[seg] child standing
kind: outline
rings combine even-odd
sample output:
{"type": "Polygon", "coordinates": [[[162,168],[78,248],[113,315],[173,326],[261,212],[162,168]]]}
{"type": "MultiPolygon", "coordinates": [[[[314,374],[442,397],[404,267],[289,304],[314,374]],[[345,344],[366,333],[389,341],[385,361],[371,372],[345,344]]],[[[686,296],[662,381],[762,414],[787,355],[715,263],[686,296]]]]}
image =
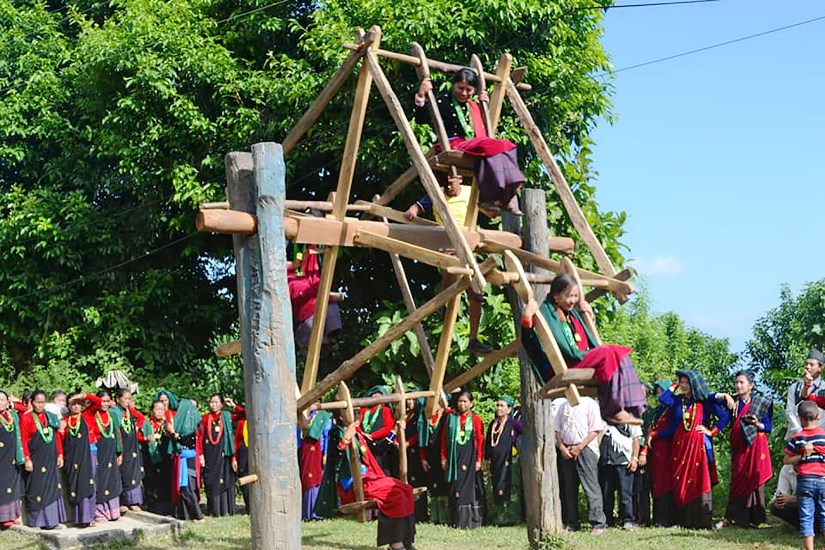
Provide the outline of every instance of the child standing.
{"type": "Polygon", "coordinates": [[[805,550],[813,550],[814,544],[815,526],[821,533],[825,533],[825,432],[817,424],[820,417],[817,405],[811,401],[804,401],[798,405],[798,415],[803,428],[801,432],[796,433],[786,445],[784,463],[797,466],[797,493],[800,523],[800,530],[805,550]]]}

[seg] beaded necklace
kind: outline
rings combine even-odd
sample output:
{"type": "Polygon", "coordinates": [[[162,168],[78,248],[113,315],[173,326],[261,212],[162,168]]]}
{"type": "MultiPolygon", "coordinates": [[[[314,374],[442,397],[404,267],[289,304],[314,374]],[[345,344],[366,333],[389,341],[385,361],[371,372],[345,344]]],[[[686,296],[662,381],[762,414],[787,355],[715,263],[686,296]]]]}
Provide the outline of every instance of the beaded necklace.
{"type": "Polygon", "coordinates": [[[468,124],[467,119],[470,116],[469,111],[469,107],[466,103],[462,105],[453,95],[452,100],[453,106],[456,112],[459,123],[464,133],[465,139],[471,139],[475,137],[475,131],[472,123],[468,124]]]}
{"type": "Polygon", "coordinates": [[[110,439],[114,438],[114,426],[111,421],[111,417],[107,414],[107,421],[104,423],[99,411],[95,413],[95,418],[101,437],[106,439],[110,439]]]}
{"type": "Polygon", "coordinates": [[[472,413],[468,412],[463,426],[461,426],[460,421],[460,415],[459,418],[459,429],[456,433],[455,440],[458,445],[465,445],[469,440],[472,434],[473,429],[472,418],[472,413]]]}
{"type": "Polygon", "coordinates": [[[692,413],[696,410],[695,409],[696,403],[689,404],[686,408],[683,400],[682,407],[682,421],[685,432],[691,432],[696,425],[697,415],[692,413]]]}
{"type": "Polygon", "coordinates": [[[207,418],[207,438],[209,442],[212,446],[218,446],[221,440],[223,432],[223,424],[220,415],[215,420],[211,414],[207,418]],[[213,438],[213,431],[217,434],[217,438],[213,438]],[[214,430],[212,429],[214,424],[214,430]]]}
{"type": "Polygon", "coordinates": [[[4,410],[0,415],[0,422],[5,430],[10,433],[14,431],[14,419],[12,415],[9,410],[4,410]]]}
{"type": "Polygon", "coordinates": [[[45,429],[40,422],[38,415],[31,411],[30,413],[32,416],[36,425],[36,427],[41,436],[43,440],[46,444],[51,444],[54,436],[54,432],[50,425],[47,423],[45,429]]]}
{"type": "Polygon", "coordinates": [[[130,434],[132,429],[131,417],[129,409],[124,409],[124,413],[121,422],[121,428],[125,433],[130,434]]]}
{"type": "Polygon", "coordinates": [[[501,435],[504,431],[504,427],[506,424],[506,420],[504,421],[497,420],[492,429],[491,434],[491,447],[497,447],[499,443],[501,435]]]}
{"type": "Polygon", "coordinates": [[[162,436],[162,432],[165,421],[163,420],[158,421],[153,419],[150,420],[151,424],[153,433],[153,439],[156,441],[160,440],[162,436]]]}
{"type": "Polygon", "coordinates": [[[80,414],[76,416],[69,416],[67,419],[67,423],[69,430],[70,435],[73,437],[79,437],[80,427],[82,420],[80,414]],[[72,423],[73,418],[75,421],[74,426],[72,423]]]}

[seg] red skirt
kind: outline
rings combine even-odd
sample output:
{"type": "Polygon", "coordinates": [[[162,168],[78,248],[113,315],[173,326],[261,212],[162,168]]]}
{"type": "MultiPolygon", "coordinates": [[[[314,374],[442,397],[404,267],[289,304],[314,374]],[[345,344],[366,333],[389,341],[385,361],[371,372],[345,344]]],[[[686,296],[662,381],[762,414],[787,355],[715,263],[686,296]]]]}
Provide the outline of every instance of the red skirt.
{"type": "Polygon", "coordinates": [[[763,432],[758,432],[751,445],[748,445],[743,436],[739,417],[734,423],[730,436],[732,453],[731,466],[730,499],[734,500],[746,497],[755,491],[772,477],[771,457],[768,444],[767,435],[763,432]]]}

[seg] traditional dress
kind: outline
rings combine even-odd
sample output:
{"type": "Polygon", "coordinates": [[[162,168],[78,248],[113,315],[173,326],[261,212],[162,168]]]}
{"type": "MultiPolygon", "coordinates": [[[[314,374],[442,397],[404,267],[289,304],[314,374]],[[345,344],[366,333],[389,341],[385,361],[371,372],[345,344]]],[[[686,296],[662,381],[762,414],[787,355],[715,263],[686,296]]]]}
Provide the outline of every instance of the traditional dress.
{"type": "Polygon", "coordinates": [[[122,453],[122,443],[120,439],[120,434],[113,416],[107,411],[101,411],[101,398],[92,394],[86,394],[86,399],[89,404],[83,413],[83,417],[89,429],[90,440],[93,459],[96,461],[95,479],[96,491],[96,519],[114,521],[120,518],[120,501],[119,497],[122,490],[122,485],[119,467],[117,463],[118,455],[122,453]]]}
{"type": "MultiPolygon", "coordinates": [[[[405,426],[407,466],[407,481],[414,488],[427,486],[427,472],[423,469],[422,458],[422,446],[426,447],[429,442],[429,428],[427,424],[425,408],[426,399],[420,398],[415,400],[414,408],[407,411],[407,416],[405,420],[405,426]]],[[[421,494],[415,502],[415,516],[417,522],[424,522],[429,520],[427,492],[421,494]]],[[[407,388],[409,392],[418,391],[414,388],[407,388]]]]}
{"type": "Polygon", "coordinates": [[[655,416],[651,426],[651,446],[648,452],[647,467],[651,475],[651,495],[653,502],[653,521],[656,526],[670,527],[674,524],[673,477],[671,469],[673,461],[672,448],[672,434],[668,435],[667,427],[670,423],[670,408],[660,404],[655,410],[655,416]]]}
{"type": "Polygon", "coordinates": [[[766,505],[764,485],[772,476],[771,458],[767,434],[772,431],[773,401],[754,394],[747,403],[739,399],[730,434],[731,449],[732,453],[730,490],[726,516],[729,521],[744,527],[755,527],[766,521],[766,505]],[[742,417],[753,414],[764,427],[760,430],[756,426],[742,422],[742,417]]]}
{"type": "MultiPolygon", "coordinates": [[[[476,102],[471,100],[462,104],[450,92],[437,98],[436,102],[448,136],[451,149],[458,150],[476,159],[475,174],[479,195],[479,201],[483,203],[499,202],[505,208],[526,180],[519,168],[515,144],[508,140],[489,137],[485,128],[480,107],[476,102]]],[[[424,105],[416,104],[415,119],[418,124],[430,124],[430,110],[424,105]]],[[[440,151],[440,145],[436,144],[436,151],[440,151]]]]}
{"type": "MultiPolygon", "coordinates": [[[[360,422],[357,428],[358,433],[362,435],[369,435],[369,438],[365,438],[372,454],[384,471],[385,475],[392,475],[387,455],[393,443],[387,439],[393,431],[395,422],[392,410],[388,405],[380,404],[370,408],[362,407],[360,415],[360,422]]],[[[387,389],[383,386],[375,386],[366,392],[363,396],[370,397],[376,393],[387,395],[387,389]]]]}
{"type": "Polygon", "coordinates": [[[168,451],[170,447],[170,440],[165,430],[166,420],[158,421],[152,418],[146,418],[142,424],[138,437],[142,446],[145,475],[143,482],[145,497],[146,509],[150,512],[162,515],[172,515],[173,511],[172,502],[172,458],[168,451]]]}
{"type": "MultiPolygon", "coordinates": [[[[244,407],[236,404],[231,414],[232,423],[235,428],[234,441],[238,468],[236,477],[240,478],[249,474],[249,455],[248,434],[247,421],[244,407]]],[[[249,485],[244,485],[240,487],[246,513],[250,514],[249,485]]]]}
{"type": "Polygon", "coordinates": [[[20,435],[19,418],[15,410],[8,409],[0,413],[0,527],[7,528],[19,521],[21,514],[21,499],[23,492],[22,480],[20,470],[25,461],[20,435]]]}
{"type": "Polygon", "coordinates": [[[203,484],[207,499],[207,508],[211,516],[235,515],[235,473],[232,468],[232,461],[235,455],[234,434],[229,411],[207,412],[202,416],[199,433],[203,455],[205,460],[205,466],[202,476],[203,484]]]}
{"type": "MultiPolygon", "coordinates": [[[[397,479],[386,476],[367,445],[367,439],[356,433],[365,499],[375,500],[378,508],[378,524],[377,545],[380,546],[403,541],[407,547],[414,543],[415,529],[414,500],[411,486],[397,479]]],[[[336,493],[344,505],[355,501],[349,455],[352,450],[351,446],[344,446],[342,439],[344,430],[339,427],[330,431],[329,454],[323,477],[322,488],[316,504],[315,512],[322,517],[332,517],[336,503],[336,493]]]]}
{"type": "Polygon", "coordinates": [[[200,415],[191,400],[184,398],[177,403],[177,407],[173,422],[174,430],[179,437],[175,439],[170,439],[168,451],[172,458],[172,500],[175,518],[186,520],[198,520],[204,518],[199,503],[199,495],[201,483],[201,470],[199,458],[203,452],[201,445],[203,439],[198,434],[200,415]]]}
{"type": "MultiPolygon", "coordinates": [[[[317,299],[317,291],[320,285],[320,254],[310,252],[316,247],[296,246],[295,261],[287,263],[287,279],[293,314],[294,332],[298,347],[304,349],[308,348],[317,299]]],[[[340,309],[336,302],[330,301],[327,306],[327,312],[324,327],[322,345],[328,345],[333,344],[335,338],[342,328],[340,309]]]]}
{"type": "Polygon", "coordinates": [[[469,411],[463,414],[448,409],[445,413],[446,424],[442,434],[441,459],[448,461],[444,480],[450,484],[448,492],[453,526],[464,529],[473,529],[481,526],[484,519],[483,504],[485,500],[483,478],[480,471],[476,471],[476,463],[483,459],[484,445],[484,428],[480,417],[469,411]]]}
{"type": "MultiPolygon", "coordinates": [[[[624,410],[640,418],[646,407],[646,398],[643,386],[640,381],[630,358],[631,348],[612,344],[598,345],[595,338],[586,327],[579,313],[574,308],[563,321],[553,302],[550,295],[540,306],[540,313],[546,320],[568,367],[573,368],[594,368],[594,378],[598,384],[598,401],[603,417],[609,418],[624,410]]],[[[530,328],[522,328],[522,342],[542,381],[547,382],[555,375],[534,329],[530,328]]]]}
{"type": "Polygon", "coordinates": [[[63,434],[64,466],[67,482],[68,501],[72,509],[72,514],[75,525],[87,525],[95,521],[96,509],[96,486],[95,481],[96,463],[91,451],[89,427],[82,414],[68,416],[66,420],[66,428],[63,434]]]}
{"type": "Polygon", "coordinates": [[[323,473],[323,460],[328,451],[329,432],[333,428],[332,415],[326,411],[314,411],[311,416],[310,423],[300,442],[299,453],[299,466],[302,490],[302,520],[321,519],[314,512],[315,505],[320,489],[323,473]]]}
{"type": "Polygon", "coordinates": [[[729,419],[729,413],[717,403],[700,374],[693,370],[679,371],[676,375],[688,377],[691,388],[691,398],[687,399],[682,395],[675,395],[669,390],[660,395],[659,401],[670,409],[670,422],[663,436],[672,438],[672,459],[673,493],[677,523],[683,527],[708,529],[712,528],[712,486],[718,483],[718,478],[711,437],[701,433],[697,430],[703,424],[715,436],[725,428],[729,419]],[[711,428],[714,416],[717,420],[716,425],[711,428]]]}
{"type": "Polygon", "coordinates": [[[431,504],[430,516],[433,523],[438,524],[447,524],[451,523],[451,518],[448,494],[450,484],[445,481],[445,473],[441,465],[441,453],[443,446],[443,434],[446,423],[446,415],[436,413],[427,422],[428,437],[425,444],[424,440],[419,438],[420,455],[422,462],[428,463],[427,480],[428,493],[431,504]]]}
{"type": "Polygon", "coordinates": [[[57,463],[58,457],[63,455],[62,440],[55,436],[60,425],[57,417],[44,411],[38,414],[30,411],[20,416],[20,426],[21,442],[25,459],[32,461],[33,471],[24,473],[25,491],[25,501],[28,515],[27,522],[30,527],[37,527],[45,529],[51,529],[66,521],[66,516],[61,484],[59,478],[57,463]]]}
{"type": "Polygon", "coordinates": [[[144,501],[141,486],[145,473],[138,436],[138,427],[144,423],[144,416],[132,406],[129,410],[124,410],[118,405],[113,405],[109,410],[110,414],[119,430],[122,444],[122,463],[119,468],[122,485],[122,490],[120,496],[120,506],[141,506],[144,501]]]}
{"type": "Polygon", "coordinates": [[[518,438],[521,433],[521,422],[510,417],[502,419],[496,418],[488,427],[486,441],[485,454],[489,462],[492,492],[490,505],[488,509],[489,524],[498,526],[515,525],[521,523],[523,515],[521,493],[521,472],[518,457],[518,438]]]}

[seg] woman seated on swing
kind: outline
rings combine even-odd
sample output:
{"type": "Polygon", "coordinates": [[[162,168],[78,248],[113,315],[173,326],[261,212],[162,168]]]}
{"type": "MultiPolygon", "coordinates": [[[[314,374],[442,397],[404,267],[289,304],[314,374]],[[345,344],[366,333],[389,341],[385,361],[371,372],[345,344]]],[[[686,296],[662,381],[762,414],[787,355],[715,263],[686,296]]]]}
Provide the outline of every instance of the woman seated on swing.
{"type": "MultiPolygon", "coordinates": [[[[475,175],[479,191],[479,208],[491,217],[496,217],[502,209],[520,217],[517,194],[525,179],[518,165],[515,144],[508,140],[489,137],[485,127],[480,105],[472,99],[479,87],[478,75],[472,68],[462,68],[454,76],[451,91],[436,100],[451,148],[476,158],[475,175]]],[[[415,99],[415,121],[420,124],[431,124],[430,111],[425,107],[427,95],[433,88],[431,78],[423,78],[415,99]]],[[[487,94],[479,95],[479,100],[487,102],[487,94]]],[[[440,150],[439,144],[435,144],[436,151],[440,150]]]]}
{"type": "Polygon", "coordinates": [[[522,319],[522,342],[528,354],[546,382],[555,376],[548,359],[533,328],[533,315],[542,314],[547,322],[568,367],[573,368],[594,368],[594,378],[598,384],[598,400],[603,418],[612,423],[638,423],[645,408],[645,395],[644,390],[630,358],[631,348],[612,344],[599,345],[595,338],[587,328],[576,306],[583,310],[592,312],[588,303],[581,299],[578,282],[571,274],[561,273],[553,279],[548,296],[540,306],[535,300],[531,300],[525,307],[522,319]]]}

